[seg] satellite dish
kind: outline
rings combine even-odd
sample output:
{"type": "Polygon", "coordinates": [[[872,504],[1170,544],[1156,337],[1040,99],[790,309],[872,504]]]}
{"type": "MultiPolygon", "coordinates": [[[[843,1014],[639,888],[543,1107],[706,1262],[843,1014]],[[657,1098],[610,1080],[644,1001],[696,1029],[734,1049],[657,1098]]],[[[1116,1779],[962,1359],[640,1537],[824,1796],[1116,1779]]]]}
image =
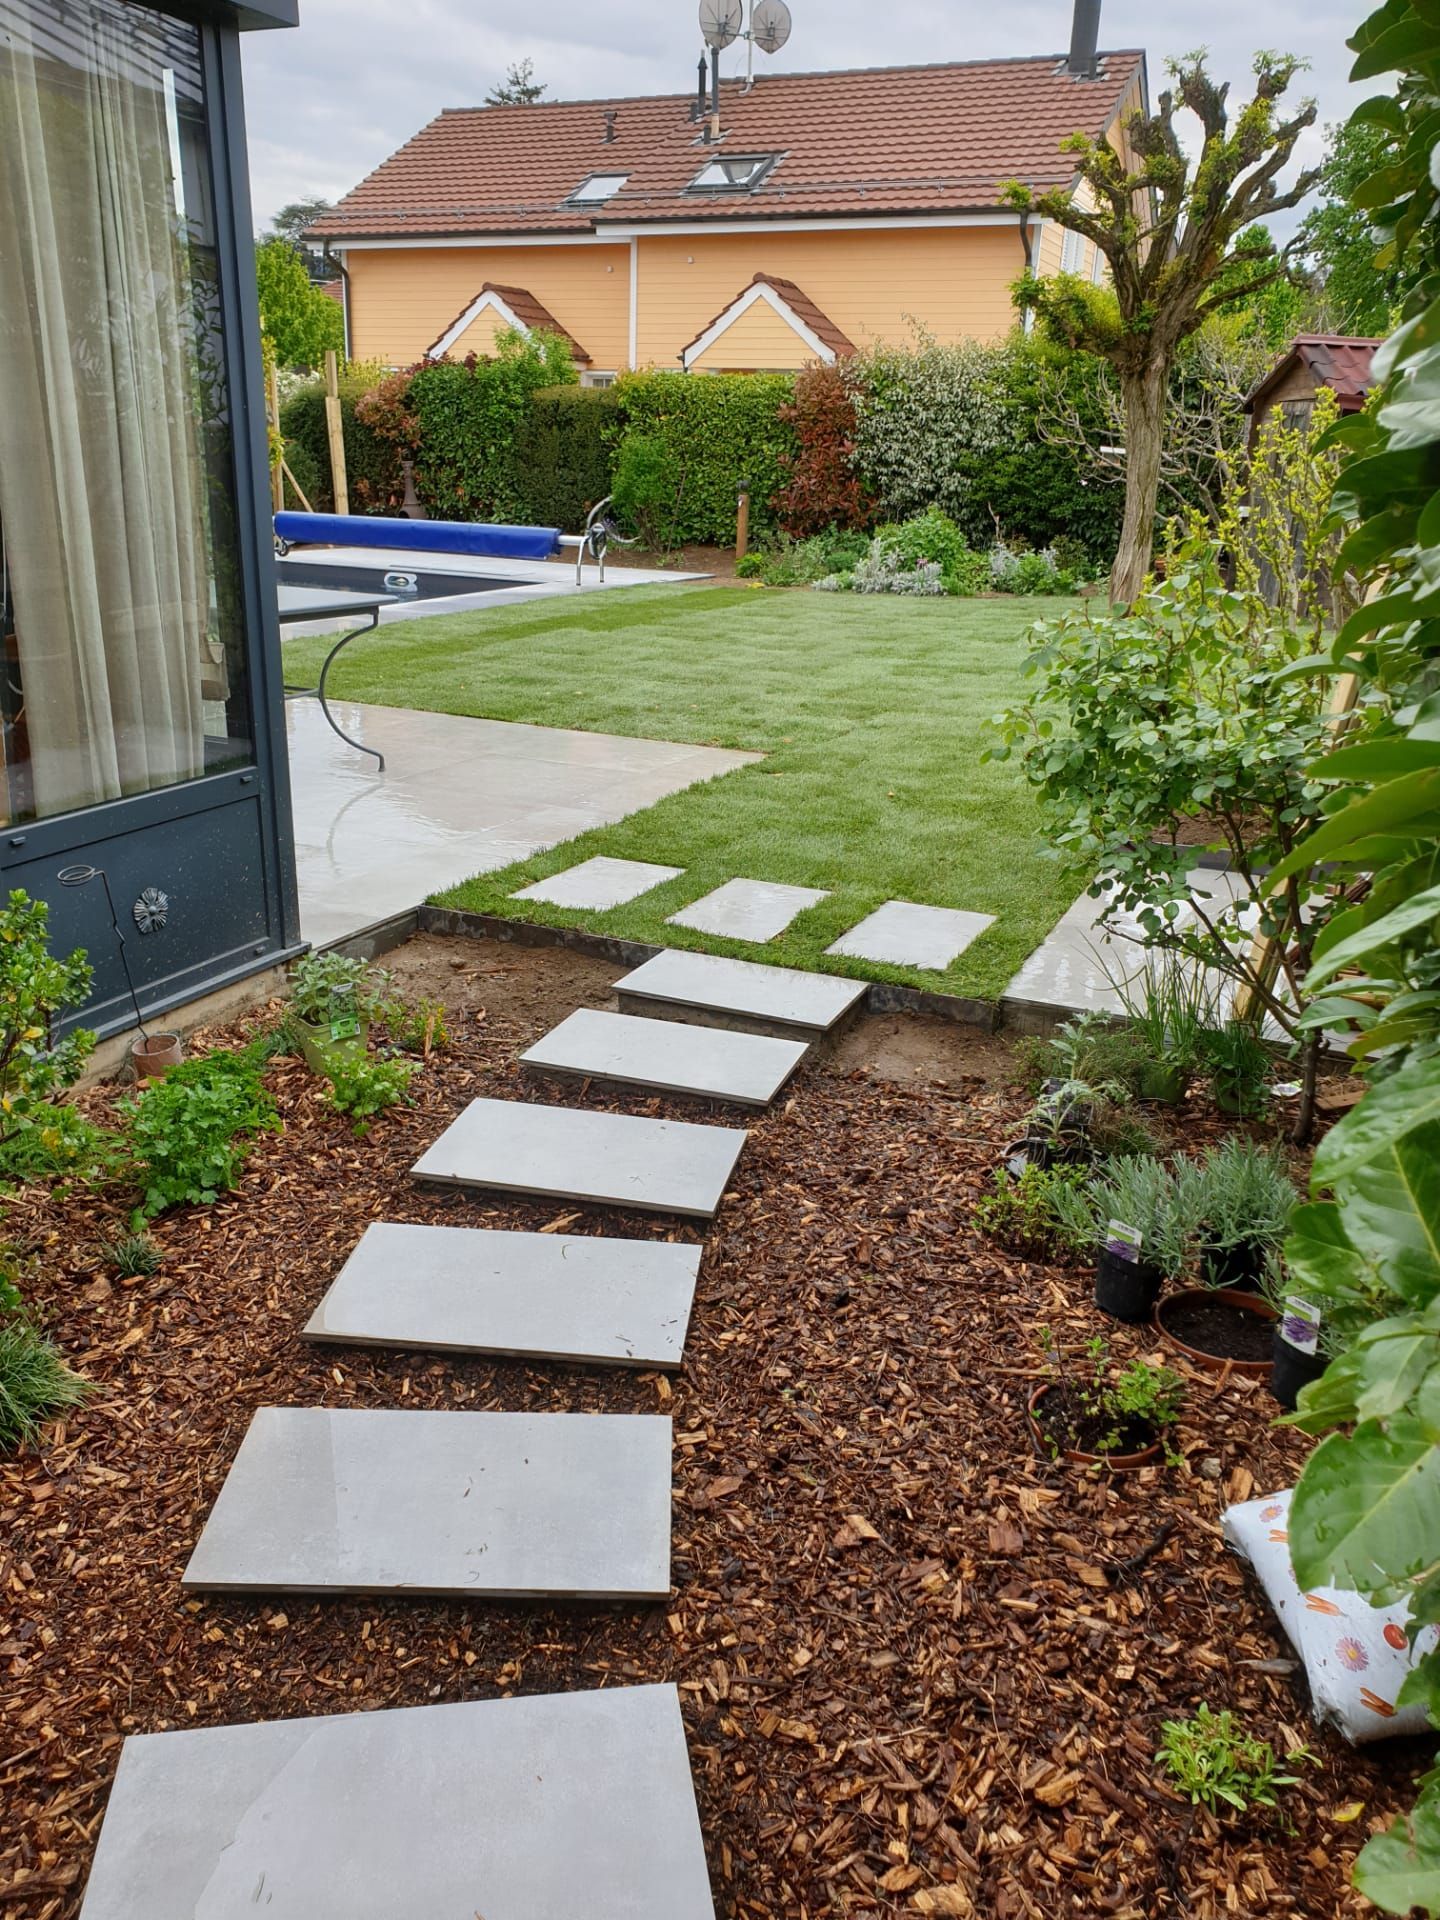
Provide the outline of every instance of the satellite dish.
{"type": "Polygon", "coordinates": [[[737,39],[744,25],[743,0],[700,0],[699,21],[703,37],[707,45],[717,50],[724,50],[737,39]]]}
{"type": "Polygon", "coordinates": [[[785,46],[792,32],[792,14],[785,0],[757,0],[751,19],[751,36],[754,42],[763,52],[774,55],[785,46]]]}

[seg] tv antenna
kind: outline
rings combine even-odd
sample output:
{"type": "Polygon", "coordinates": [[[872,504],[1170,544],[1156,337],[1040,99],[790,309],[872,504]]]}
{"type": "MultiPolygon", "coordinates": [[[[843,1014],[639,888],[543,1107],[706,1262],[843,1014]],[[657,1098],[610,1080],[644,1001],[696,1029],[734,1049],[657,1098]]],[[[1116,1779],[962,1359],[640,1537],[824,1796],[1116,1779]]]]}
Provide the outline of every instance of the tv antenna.
{"type": "Polygon", "coordinates": [[[740,35],[744,27],[744,0],[700,0],[699,21],[705,44],[717,52],[729,47],[740,35]]]}
{"type": "Polygon", "coordinates": [[[738,39],[744,39],[747,46],[746,92],[754,86],[754,53],[756,48],[768,55],[775,55],[785,46],[792,32],[792,16],[787,0],[749,0],[748,26],[746,20],[746,0],[700,0],[699,17],[702,35],[714,61],[720,52],[738,39]]]}

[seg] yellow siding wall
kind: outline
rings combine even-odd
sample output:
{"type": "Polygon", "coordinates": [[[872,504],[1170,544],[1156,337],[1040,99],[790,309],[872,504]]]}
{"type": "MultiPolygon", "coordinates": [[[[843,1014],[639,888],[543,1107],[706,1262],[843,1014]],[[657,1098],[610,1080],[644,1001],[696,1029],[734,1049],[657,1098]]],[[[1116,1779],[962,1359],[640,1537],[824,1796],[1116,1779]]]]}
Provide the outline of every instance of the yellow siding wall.
{"type": "MultiPolygon", "coordinates": [[[[639,241],[638,364],[673,368],[683,347],[706,329],[760,271],[793,281],[858,346],[910,338],[910,315],[943,342],[1001,337],[1015,322],[1009,287],[1024,266],[1017,222],[992,227],[646,237],[639,241]]],[[[796,366],[809,356],[799,356],[768,364],[796,366]]]]}
{"type": "Polygon", "coordinates": [[[597,370],[619,370],[627,365],[629,326],[629,247],[616,246],[400,248],[390,251],[349,250],[345,263],[350,277],[351,352],[355,358],[399,366],[417,361],[477,296],[486,282],[529,289],[581,345],[597,370]]]}
{"type": "Polygon", "coordinates": [[[791,370],[815,359],[815,351],[769,303],[759,300],[725,330],[716,342],[692,363],[692,370],[706,372],[791,370]]]}
{"type": "Polygon", "coordinates": [[[498,337],[509,329],[509,322],[493,308],[487,308],[477,316],[447,351],[447,358],[462,360],[472,353],[479,355],[493,355],[498,337]]]}

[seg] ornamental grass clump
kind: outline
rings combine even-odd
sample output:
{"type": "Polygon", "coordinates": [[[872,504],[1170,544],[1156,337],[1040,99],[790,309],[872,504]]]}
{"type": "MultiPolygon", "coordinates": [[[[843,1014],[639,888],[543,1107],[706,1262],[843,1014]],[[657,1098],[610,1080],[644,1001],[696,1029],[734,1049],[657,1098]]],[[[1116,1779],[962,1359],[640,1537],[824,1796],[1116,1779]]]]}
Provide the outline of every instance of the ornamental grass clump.
{"type": "Polygon", "coordinates": [[[69,1408],[80,1405],[94,1390],[93,1385],[70,1371],[57,1348],[21,1315],[15,1314],[0,1322],[0,1452],[11,1452],[37,1441],[47,1421],[69,1408]]]}

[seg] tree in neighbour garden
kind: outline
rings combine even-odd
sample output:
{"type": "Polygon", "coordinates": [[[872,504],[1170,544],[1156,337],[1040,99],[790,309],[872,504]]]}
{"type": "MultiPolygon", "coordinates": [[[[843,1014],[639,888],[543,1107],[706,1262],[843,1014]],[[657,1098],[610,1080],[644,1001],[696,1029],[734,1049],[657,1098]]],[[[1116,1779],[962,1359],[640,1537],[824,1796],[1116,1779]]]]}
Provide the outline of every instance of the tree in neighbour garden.
{"type": "Polygon", "coordinates": [[[269,230],[258,238],[257,245],[277,238],[285,241],[300,254],[312,279],[322,277],[322,250],[306,241],[305,236],[313,222],[332,210],[330,201],[321,196],[313,195],[300,198],[281,207],[272,219],[269,230]]]}
{"type": "Polygon", "coordinates": [[[1278,184],[1302,133],[1316,121],[1315,102],[1306,99],[1286,118],[1278,106],[1303,63],[1290,55],[1256,54],[1254,96],[1231,120],[1227,86],[1209,77],[1203,49],[1169,65],[1174,87],[1161,93],[1156,113],[1132,112],[1125,125],[1132,165],[1107,140],[1075,132],[1063,144],[1077,158],[1074,184],[1040,193],[1019,181],[1004,189],[1007,205],[1040,215],[1094,242],[1108,263],[1114,300],[1085,300],[1074,276],[1024,278],[1020,301],[1056,323],[1056,332],[1110,361],[1119,379],[1125,412],[1126,502],[1121,538],[1110,580],[1111,600],[1129,605],[1143,587],[1152,555],[1171,369],[1181,345],[1214,314],[1248,304],[1286,275],[1295,244],[1277,253],[1267,233],[1258,238],[1245,230],[1302,200],[1314,186],[1320,169],[1305,169],[1288,188],[1278,184]],[[1174,123],[1182,107],[1198,119],[1204,136],[1197,159],[1186,156],[1174,123]]]}
{"type": "Polygon", "coordinates": [[[276,237],[264,242],[256,250],[256,268],[262,328],[273,343],[276,361],[280,367],[320,367],[328,350],[344,355],[344,315],[339,303],[313,285],[300,254],[287,240],[276,237]]]}
{"type": "Polygon", "coordinates": [[[497,83],[485,97],[485,106],[526,105],[537,103],[547,90],[547,83],[534,81],[534,61],[528,57],[510,65],[503,82],[497,83]]]}
{"type": "Polygon", "coordinates": [[[1350,196],[1379,171],[1388,151],[1389,135],[1385,127],[1370,120],[1330,127],[1321,179],[1322,201],[1307,216],[1300,229],[1300,241],[1321,285],[1329,331],[1365,336],[1383,335],[1418,274],[1416,266],[1395,260],[1383,266],[1375,260],[1380,244],[1369,212],[1353,203],[1350,196]]]}

